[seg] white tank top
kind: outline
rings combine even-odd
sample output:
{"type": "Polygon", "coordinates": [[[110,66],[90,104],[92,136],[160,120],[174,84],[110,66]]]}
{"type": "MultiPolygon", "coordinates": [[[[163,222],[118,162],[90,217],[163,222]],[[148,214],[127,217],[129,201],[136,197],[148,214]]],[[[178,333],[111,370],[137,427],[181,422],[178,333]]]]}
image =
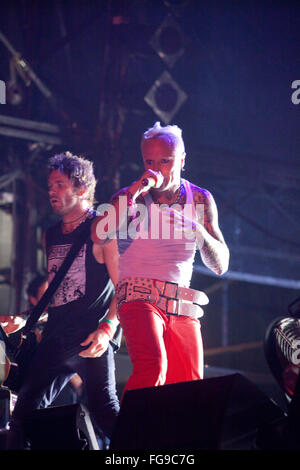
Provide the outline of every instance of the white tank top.
{"type": "MultiPolygon", "coordinates": [[[[195,237],[191,238],[186,237],[184,232],[174,233],[170,225],[164,222],[164,218],[159,204],[154,204],[151,196],[149,193],[144,196],[145,205],[141,207],[144,213],[144,218],[138,216],[136,220],[131,222],[126,233],[118,233],[118,243],[120,256],[119,263],[119,281],[127,277],[133,276],[142,277],[178,283],[180,286],[189,287],[191,279],[196,248],[195,237]]],[[[190,183],[186,180],[182,179],[186,193],[186,199],[185,210],[190,218],[195,218],[196,212],[190,183]]]]}

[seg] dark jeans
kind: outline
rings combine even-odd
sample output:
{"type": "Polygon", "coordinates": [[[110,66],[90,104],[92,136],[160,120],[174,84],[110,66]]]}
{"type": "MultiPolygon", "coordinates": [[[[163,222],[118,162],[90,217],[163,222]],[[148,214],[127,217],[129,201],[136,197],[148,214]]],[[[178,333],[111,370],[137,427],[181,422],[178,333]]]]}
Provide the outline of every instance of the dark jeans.
{"type": "Polygon", "coordinates": [[[98,358],[83,358],[78,355],[78,350],[64,350],[59,341],[51,340],[41,342],[27,372],[24,382],[18,394],[18,398],[11,419],[7,442],[7,449],[24,449],[24,421],[30,414],[34,410],[41,407],[48,406],[52,403],[60,391],[74,373],[78,373],[85,385],[88,409],[93,420],[106,437],[110,438],[119,410],[119,402],[116,390],[114,353],[111,344],[103,355],[98,358]]]}

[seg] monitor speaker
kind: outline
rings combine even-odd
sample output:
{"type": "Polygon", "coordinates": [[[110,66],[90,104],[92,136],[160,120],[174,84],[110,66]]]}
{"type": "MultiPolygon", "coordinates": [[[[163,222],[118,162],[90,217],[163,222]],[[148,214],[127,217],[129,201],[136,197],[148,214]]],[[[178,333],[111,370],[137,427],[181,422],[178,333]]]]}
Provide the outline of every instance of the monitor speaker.
{"type": "Polygon", "coordinates": [[[30,450],[98,450],[99,448],[92,423],[87,408],[80,404],[74,404],[63,406],[55,406],[43,409],[36,410],[31,413],[30,417],[26,422],[25,427],[26,439],[29,443],[30,450]]]}
{"type": "Polygon", "coordinates": [[[259,426],[285,419],[284,412],[270,399],[251,382],[239,373],[231,375],[199,380],[133,390],[129,390],[124,394],[120,411],[112,437],[110,450],[149,450],[154,449],[167,450],[174,449],[178,450],[201,449],[213,450],[220,449],[253,449],[255,445],[255,437],[259,426]]]}

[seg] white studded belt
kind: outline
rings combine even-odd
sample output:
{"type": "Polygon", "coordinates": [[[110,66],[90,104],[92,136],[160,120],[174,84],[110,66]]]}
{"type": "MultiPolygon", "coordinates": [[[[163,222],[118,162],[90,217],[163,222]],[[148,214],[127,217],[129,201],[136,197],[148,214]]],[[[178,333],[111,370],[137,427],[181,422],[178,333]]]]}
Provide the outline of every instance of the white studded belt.
{"type": "Polygon", "coordinates": [[[117,283],[116,292],[118,310],[124,302],[127,302],[140,300],[149,302],[157,306],[166,314],[179,316],[180,315],[189,316],[194,318],[198,318],[202,317],[204,313],[200,305],[207,305],[209,300],[205,293],[193,289],[182,287],[175,283],[167,281],[163,281],[140,277],[128,277],[117,283]]]}

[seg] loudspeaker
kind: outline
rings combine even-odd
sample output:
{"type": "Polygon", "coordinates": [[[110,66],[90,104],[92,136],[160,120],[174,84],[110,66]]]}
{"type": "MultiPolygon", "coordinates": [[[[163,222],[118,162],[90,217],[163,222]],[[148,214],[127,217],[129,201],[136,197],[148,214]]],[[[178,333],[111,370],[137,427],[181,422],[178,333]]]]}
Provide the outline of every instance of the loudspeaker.
{"type": "Polygon", "coordinates": [[[30,450],[98,450],[99,448],[93,427],[90,419],[89,412],[82,404],[74,404],[65,406],[55,406],[43,409],[36,410],[31,413],[30,417],[25,424],[25,431],[26,439],[29,443],[30,450]]]}
{"type": "Polygon", "coordinates": [[[149,450],[154,449],[167,450],[174,449],[179,450],[254,449],[257,429],[263,424],[276,422],[285,418],[284,412],[251,382],[240,374],[234,374],[219,377],[134,390],[128,390],[124,395],[120,411],[112,437],[110,450],[149,450]]]}

